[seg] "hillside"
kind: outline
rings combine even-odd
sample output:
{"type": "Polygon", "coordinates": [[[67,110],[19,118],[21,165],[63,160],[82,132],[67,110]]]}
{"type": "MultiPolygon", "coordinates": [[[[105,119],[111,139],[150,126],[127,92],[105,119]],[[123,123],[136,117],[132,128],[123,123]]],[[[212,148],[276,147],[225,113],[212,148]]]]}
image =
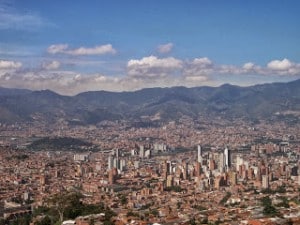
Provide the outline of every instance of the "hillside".
{"type": "Polygon", "coordinates": [[[283,119],[287,117],[299,118],[300,114],[300,80],[296,80],[288,83],[275,83],[258,85],[246,87],[242,87],[226,84],[219,87],[201,87],[187,88],[183,87],[161,88],[150,88],[132,92],[117,92],[97,91],[81,93],[75,96],[63,96],[49,90],[36,91],[0,88],[0,122],[9,123],[35,120],[39,118],[51,123],[62,119],[70,123],[76,121],[76,124],[86,125],[87,124],[96,124],[105,120],[110,120],[112,121],[124,119],[130,121],[142,120],[157,121],[163,121],[177,120],[183,116],[194,118],[201,116],[218,116],[228,119],[235,119],[237,118],[251,120],[273,118],[283,119]]]}

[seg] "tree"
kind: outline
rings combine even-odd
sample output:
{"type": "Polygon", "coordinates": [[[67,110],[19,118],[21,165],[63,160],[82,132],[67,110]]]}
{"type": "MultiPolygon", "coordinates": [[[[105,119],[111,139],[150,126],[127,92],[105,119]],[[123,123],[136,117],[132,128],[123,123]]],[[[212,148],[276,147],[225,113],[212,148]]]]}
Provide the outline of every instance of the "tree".
{"type": "Polygon", "coordinates": [[[27,215],[17,218],[9,223],[9,224],[16,225],[29,225],[31,220],[31,216],[30,215],[27,215]]]}
{"type": "Polygon", "coordinates": [[[63,192],[65,193],[60,193],[52,196],[48,201],[48,208],[46,207],[35,210],[35,215],[48,215],[52,219],[52,223],[59,224],[65,219],[74,219],[79,216],[82,216],[94,214],[103,213],[105,214],[104,220],[108,225],[111,221],[111,218],[116,215],[109,207],[105,207],[104,203],[94,204],[85,204],[81,201],[83,197],[80,193],[76,192],[63,192]]]}
{"type": "Polygon", "coordinates": [[[51,225],[52,224],[51,220],[49,216],[45,216],[43,219],[35,223],[34,225],[51,225]]]}
{"type": "Polygon", "coordinates": [[[81,204],[80,200],[82,197],[83,196],[79,193],[75,192],[70,192],[72,193],[62,193],[56,194],[50,198],[48,202],[50,207],[52,207],[58,212],[59,216],[59,220],[61,223],[64,219],[65,214],[69,215],[66,217],[76,217],[79,212],[77,211],[81,209],[77,207],[81,204]]]}
{"type": "Polygon", "coordinates": [[[272,204],[272,202],[270,198],[268,197],[270,196],[266,196],[261,199],[262,204],[264,208],[263,211],[264,214],[268,216],[273,216],[278,215],[278,211],[277,210],[272,204]]]}
{"type": "Polygon", "coordinates": [[[128,200],[125,195],[122,195],[121,198],[121,203],[122,205],[126,205],[128,202],[128,200]]]}
{"type": "Polygon", "coordinates": [[[228,201],[231,196],[231,194],[232,193],[228,192],[226,194],[220,202],[220,204],[224,204],[228,201]]]}
{"type": "Polygon", "coordinates": [[[150,214],[154,215],[156,217],[160,216],[159,215],[159,213],[157,209],[152,209],[150,212],[150,214]]]}

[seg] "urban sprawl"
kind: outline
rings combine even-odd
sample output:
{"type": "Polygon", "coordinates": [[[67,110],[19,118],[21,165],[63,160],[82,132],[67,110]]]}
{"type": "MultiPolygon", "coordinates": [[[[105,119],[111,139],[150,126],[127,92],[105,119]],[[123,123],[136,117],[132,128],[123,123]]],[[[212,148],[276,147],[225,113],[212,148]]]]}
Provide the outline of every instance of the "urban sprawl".
{"type": "MultiPolygon", "coordinates": [[[[94,126],[72,126],[62,121],[53,125],[31,123],[7,125],[1,123],[0,150],[0,218],[8,223],[18,217],[33,213],[37,208],[50,206],[49,200],[53,196],[63,193],[79,193],[83,196],[80,200],[85,204],[102,204],[111,209],[114,214],[110,220],[112,224],[263,224],[300,224],[300,124],[288,124],[281,122],[266,122],[248,123],[241,121],[226,121],[220,118],[192,120],[186,117],[176,122],[171,122],[155,127],[134,127],[123,121],[110,122],[106,121],[94,126]],[[79,151],[59,149],[34,151],[28,148],[31,142],[42,137],[74,137],[94,144],[79,151]]],[[[69,218],[61,217],[60,224],[105,224],[104,213],[69,218]]],[[[36,224],[43,219],[43,216],[31,216],[31,223],[36,224]]]]}

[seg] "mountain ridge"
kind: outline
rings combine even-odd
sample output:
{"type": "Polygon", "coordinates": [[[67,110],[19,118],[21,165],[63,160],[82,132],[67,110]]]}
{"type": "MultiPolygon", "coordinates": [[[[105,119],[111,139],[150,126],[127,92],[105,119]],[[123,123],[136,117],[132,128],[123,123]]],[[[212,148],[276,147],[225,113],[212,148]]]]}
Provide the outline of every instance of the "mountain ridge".
{"type": "Polygon", "coordinates": [[[61,95],[50,90],[44,90],[34,91],[23,89],[12,89],[0,87],[0,122],[4,123],[23,122],[29,122],[37,119],[37,115],[44,120],[49,123],[61,120],[68,122],[73,121],[79,121],[81,125],[96,124],[104,120],[130,120],[128,121],[151,119],[156,118],[163,122],[173,120],[177,120],[184,116],[195,118],[202,116],[218,116],[228,119],[242,118],[245,119],[264,119],[272,117],[276,115],[284,115],[288,112],[300,112],[300,79],[285,83],[272,83],[262,84],[244,87],[228,84],[224,84],[218,87],[203,86],[188,88],[183,86],[163,88],[148,88],[130,92],[91,91],[83,92],[73,96],[69,96],[61,95]]]}

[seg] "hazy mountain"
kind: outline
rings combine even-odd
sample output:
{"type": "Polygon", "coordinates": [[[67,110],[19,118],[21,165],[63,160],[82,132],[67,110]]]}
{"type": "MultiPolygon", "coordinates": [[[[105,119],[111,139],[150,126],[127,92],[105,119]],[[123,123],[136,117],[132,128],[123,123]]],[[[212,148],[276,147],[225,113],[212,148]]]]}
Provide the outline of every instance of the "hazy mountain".
{"type": "Polygon", "coordinates": [[[32,91],[24,89],[20,89],[6,88],[0,87],[0,96],[6,96],[17,95],[28,94],[28,93],[32,92],[32,91]]]}
{"type": "Polygon", "coordinates": [[[26,121],[42,119],[51,122],[61,119],[76,124],[95,124],[104,120],[114,120],[125,119],[133,121],[139,120],[160,121],[176,120],[185,115],[196,119],[200,115],[220,116],[229,119],[241,118],[246,119],[255,119],[291,116],[296,117],[300,117],[300,80],[287,83],[275,83],[243,87],[226,84],[219,87],[201,87],[187,88],[183,87],[163,88],[150,88],[132,92],[113,92],[101,91],[85,92],[71,97],[67,96],[63,96],[49,90],[37,91],[14,89],[0,88],[0,121],[5,122],[26,121]]]}

